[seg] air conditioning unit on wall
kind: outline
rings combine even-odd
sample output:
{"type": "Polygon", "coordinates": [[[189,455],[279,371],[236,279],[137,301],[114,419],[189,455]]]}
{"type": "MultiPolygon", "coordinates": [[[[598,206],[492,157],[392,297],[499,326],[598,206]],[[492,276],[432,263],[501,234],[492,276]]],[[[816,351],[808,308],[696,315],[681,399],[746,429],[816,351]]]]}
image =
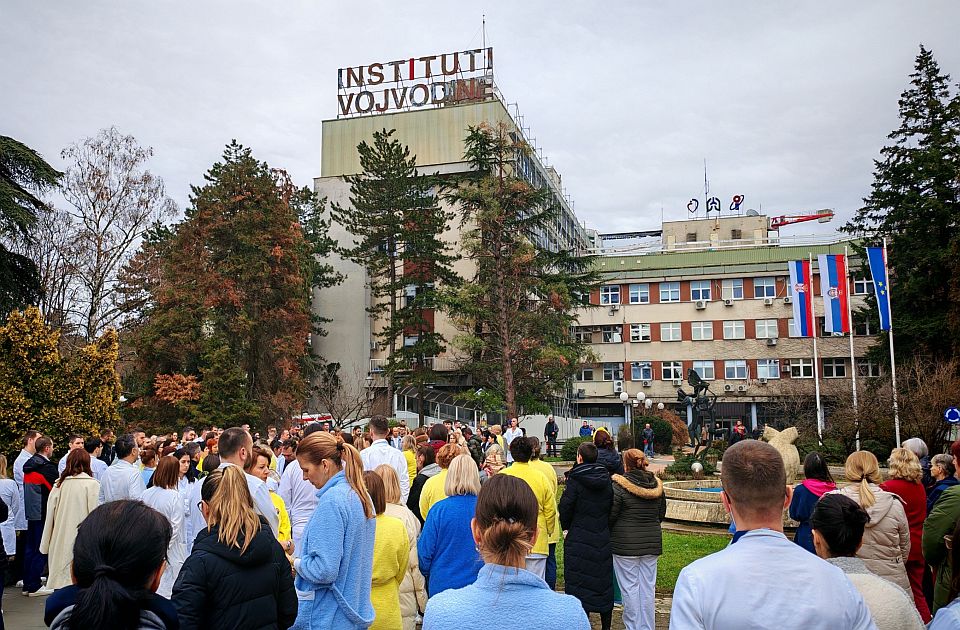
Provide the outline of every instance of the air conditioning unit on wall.
{"type": "Polygon", "coordinates": [[[778,342],[778,338],[767,338],[766,343],[767,346],[776,346],[778,342]]]}
{"type": "Polygon", "coordinates": [[[792,302],[792,298],[789,296],[787,296],[783,298],[783,303],[786,304],[791,304],[792,302]]]}
{"type": "Polygon", "coordinates": [[[695,308],[698,310],[703,310],[706,308],[707,304],[705,300],[697,300],[695,303],[695,308]]]}
{"type": "Polygon", "coordinates": [[[682,379],[674,379],[672,382],[673,386],[678,387],[682,385],[682,379]]]}
{"type": "Polygon", "coordinates": [[[762,385],[766,385],[768,383],[768,379],[766,377],[762,377],[758,379],[760,384],[762,385]]]}
{"type": "Polygon", "coordinates": [[[647,380],[643,380],[642,383],[642,387],[646,388],[651,387],[651,381],[647,380]]]}
{"type": "Polygon", "coordinates": [[[734,300],[732,299],[725,299],[724,301],[724,305],[728,307],[732,307],[734,303],[734,300]]]}
{"type": "Polygon", "coordinates": [[[768,297],[763,299],[763,302],[765,306],[772,306],[774,301],[773,298],[768,297]]]}
{"type": "Polygon", "coordinates": [[[624,390],[624,380],[613,380],[613,394],[621,394],[624,390]]]}
{"type": "Polygon", "coordinates": [[[724,387],[724,391],[727,392],[732,392],[734,388],[735,387],[731,384],[725,384],[724,387]]]}
{"type": "Polygon", "coordinates": [[[747,390],[748,389],[746,385],[740,385],[737,387],[737,391],[741,393],[745,393],[747,390]]]}

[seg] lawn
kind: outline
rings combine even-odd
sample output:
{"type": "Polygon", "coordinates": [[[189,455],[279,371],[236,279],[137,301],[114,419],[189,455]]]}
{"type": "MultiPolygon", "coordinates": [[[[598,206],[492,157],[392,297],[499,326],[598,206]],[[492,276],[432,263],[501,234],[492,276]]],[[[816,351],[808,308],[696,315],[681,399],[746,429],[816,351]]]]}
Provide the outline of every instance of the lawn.
{"type": "MultiPolygon", "coordinates": [[[[663,531],[663,553],[658,560],[657,583],[657,590],[661,592],[672,592],[681,569],[697,559],[724,548],[729,543],[729,536],[721,534],[688,534],[663,531]]],[[[558,543],[556,552],[558,568],[558,588],[562,588],[563,582],[563,540],[558,543]]]]}

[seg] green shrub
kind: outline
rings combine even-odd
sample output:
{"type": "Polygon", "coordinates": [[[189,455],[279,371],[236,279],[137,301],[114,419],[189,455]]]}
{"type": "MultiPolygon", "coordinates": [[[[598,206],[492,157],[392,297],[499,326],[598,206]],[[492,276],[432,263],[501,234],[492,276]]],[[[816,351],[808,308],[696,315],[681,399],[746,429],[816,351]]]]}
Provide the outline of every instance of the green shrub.
{"type": "Polygon", "coordinates": [[[560,459],[564,461],[575,461],[576,459],[577,449],[582,442],[592,442],[592,437],[574,437],[566,440],[563,445],[560,452],[560,459]]]}
{"type": "MultiPolygon", "coordinates": [[[[671,475],[678,478],[687,478],[692,476],[691,465],[700,460],[693,457],[692,454],[683,453],[679,448],[674,453],[675,462],[664,469],[671,475]]],[[[703,473],[708,476],[716,473],[716,467],[712,465],[709,461],[703,461],[703,473]]]]}
{"type": "Polygon", "coordinates": [[[885,466],[892,449],[883,445],[880,441],[873,439],[866,439],[861,442],[861,450],[868,451],[875,455],[882,466],[885,466]]]}
{"type": "Polygon", "coordinates": [[[669,423],[661,419],[657,418],[650,422],[652,428],[654,432],[654,450],[658,453],[670,453],[672,449],[673,429],[669,423]]]}
{"type": "Polygon", "coordinates": [[[835,464],[842,464],[846,461],[847,454],[846,450],[842,443],[834,439],[829,438],[825,438],[822,445],[818,444],[816,437],[806,437],[798,439],[796,443],[801,462],[801,464],[809,452],[818,452],[825,458],[828,463],[835,464]]]}
{"type": "MultiPolygon", "coordinates": [[[[617,435],[617,449],[622,452],[636,446],[630,425],[624,424],[619,427],[617,435]]],[[[641,441],[641,447],[642,445],[642,439],[641,441]]]]}

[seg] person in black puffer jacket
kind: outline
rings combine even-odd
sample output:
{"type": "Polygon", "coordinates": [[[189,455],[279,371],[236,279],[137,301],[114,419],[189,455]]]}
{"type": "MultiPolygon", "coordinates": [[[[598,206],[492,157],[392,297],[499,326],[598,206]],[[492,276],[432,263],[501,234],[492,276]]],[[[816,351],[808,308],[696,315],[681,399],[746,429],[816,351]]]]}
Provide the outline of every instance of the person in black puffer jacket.
{"type": "Polygon", "coordinates": [[[598,430],[594,436],[594,443],[598,450],[597,463],[601,465],[607,470],[609,475],[620,474],[624,474],[623,464],[619,455],[616,450],[612,439],[609,433],[604,430],[598,430]]]}
{"type": "Polygon", "coordinates": [[[623,622],[628,630],[644,627],[653,628],[655,624],[654,600],[658,557],[662,552],[662,533],[660,524],[665,517],[666,501],[661,480],[646,470],[649,462],[644,453],[637,449],[628,449],[623,455],[625,475],[613,475],[613,503],[609,517],[614,570],[623,596],[623,622]]]}
{"type": "Polygon", "coordinates": [[[249,629],[264,630],[285,629],[294,624],[297,613],[297,601],[290,564],[265,519],[256,514],[243,471],[234,465],[212,472],[204,481],[201,490],[202,510],[209,526],[198,533],[191,554],[184,563],[173,589],[172,600],[178,612],[181,630],[249,629]]]}
{"type": "Polygon", "coordinates": [[[566,593],[578,597],[586,613],[595,612],[600,613],[602,628],[606,630],[611,627],[613,603],[612,556],[608,521],[613,499],[613,492],[607,468],[597,463],[597,448],[593,443],[585,442],[578,447],[576,464],[566,475],[566,486],[559,503],[559,514],[562,529],[567,531],[564,543],[565,566],[564,571],[566,593]]]}

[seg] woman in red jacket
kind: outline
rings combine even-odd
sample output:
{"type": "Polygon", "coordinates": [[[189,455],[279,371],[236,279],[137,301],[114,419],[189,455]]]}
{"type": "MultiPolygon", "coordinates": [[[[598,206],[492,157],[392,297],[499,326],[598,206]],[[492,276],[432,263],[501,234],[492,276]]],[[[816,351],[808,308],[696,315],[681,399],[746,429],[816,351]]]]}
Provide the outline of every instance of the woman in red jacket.
{"type": "Polygon", "coordinates": [[[919,459],[913,452],[904,448],[895,448],[891,453],[888,464],[891,479],[879,485],[883,490],[896,494],[903,500],[910,533],[910,551],[905,565],[916,607],[925,624],[930,621],[931,615],[922,590],[924,563],[922,544],[923,524],[926,517],[926,494],[921,481],[923,473],[919,459]]]}

